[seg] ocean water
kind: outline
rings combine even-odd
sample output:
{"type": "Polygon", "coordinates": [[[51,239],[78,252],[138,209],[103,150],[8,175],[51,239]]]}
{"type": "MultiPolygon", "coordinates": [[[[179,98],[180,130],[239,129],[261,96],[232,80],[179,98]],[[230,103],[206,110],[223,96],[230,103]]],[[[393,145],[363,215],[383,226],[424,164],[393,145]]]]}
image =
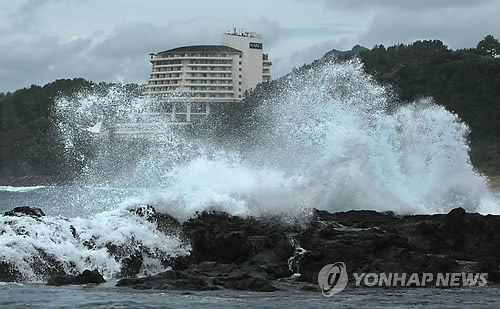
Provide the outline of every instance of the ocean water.
{"type": "Polygon", "coordinates": [[[145,291],[113,287],[111,282],[100,286],[77,286],[53,287],[36,284],[0,284],[0,308],[369,308],[374,309],[381,308],[470,308],[500,308],[500,287],[464,288],[443,289],[437,288],[390,288],[392,289],[348,287],[339,294],[329,298],[323,296],[321,292],[303,291],[300,284],[276,284],[281,290],[269,293],[223,290],[196,292],[152,290],[145,291]]]}
{"type": "Polygon", "coordinates": [[[372,78],[364,73],[360,62],[355,61],[331,64],[285,77],[279,92],[268,98],[252,115],[254,129],[251,135],[238,137],[226,144],[185,135],[160,118],[147,112],[156,103],[153,99],[132,97],[119,85],[106,92],[86,92],[70,98],[58,97],[54,111],[54,122],[66,147],[66,155],[73,160],[87,162],[81,174],[69,186],[0,187],[0,213],[18,206],[40,207],[48,215],[39,219],[0,217],[0,259],[16,266],[23,276],[19,283],[0,283],[0,308],[85,308],[232,307],[289,307],[298,308],[333,307],[470,308],[499,307],[498,287],[455,289],[396,289],[352,288],[331,299],[323,297],[321,293],[301,291],[298,284],[278,282],[281,290],[273,293],[257,293],[230,291],[193,292],[189,294],[173,291],[139,291],[113,287],[120,269],[120,261],[109,255],[105,245],[112,243],[130,253],[140,250],[146,255],[140,275],[159,273],[167,267],[164,260],[189,253],[190,247],[174,234],[166,235],[157,231],[154,225],[130,213],[130,209],[147,205],[183,221],[206,209],[215,209],[241,216],[281,215],[282,219],[305,220],[311,207],[334,211],[369,209],[407,214],[445,213],[458,206],[472,212],[500,214],[499,194],[488,190],[487,178],[474,169],[469,160],[467,136],[469,129],[457,116],[434,104],[430,97],[405,105],[400,105],[389,89],[376,84],[372,78]],[[46,277],[38,264],[47,253],[71,273],[97,268],[109,282],[100,286],[54,288],[45,286],[46,277]],[[109,129],[120,123],[153,123],[160,133],[152,135],[115,137],[96,134],[84,129],[100,123],[109,129]],[[89,150],[93,152],[92,160],[84,156],[89,150]]]}

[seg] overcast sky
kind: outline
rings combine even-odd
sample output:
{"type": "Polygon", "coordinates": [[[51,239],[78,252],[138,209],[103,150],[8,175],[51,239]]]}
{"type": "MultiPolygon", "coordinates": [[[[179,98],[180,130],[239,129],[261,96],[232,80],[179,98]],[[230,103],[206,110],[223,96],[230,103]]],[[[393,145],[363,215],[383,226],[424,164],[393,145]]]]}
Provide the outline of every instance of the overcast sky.
{"type": "Polygon", "coordinates": [[[144,83],[151,68],[148,54],[184,45],[207,44],[219,44],[220,34],[235,27],[257,32],[264,36],[264,52],[268,52],[273,63],[272,69],[273,77],[278,77],[289,72],[293,68],[321,57],[331,49],[347,50],[358,44],[371,48],[376,44],[392,45],[398,43],[410,43],[416,40],[431,39],[440,39],[452,49],[474,47],[487,33],[499,38],[500,26],[500,0],[251,0],[247,1],[227,0],[208,1],[204,0],[152,0],[148,1],[132,0],[0,0],[0,92],[10,91],[36,84],[40,85],[62,78],[82,77],[94,81],[116,81],[144,83]]]}

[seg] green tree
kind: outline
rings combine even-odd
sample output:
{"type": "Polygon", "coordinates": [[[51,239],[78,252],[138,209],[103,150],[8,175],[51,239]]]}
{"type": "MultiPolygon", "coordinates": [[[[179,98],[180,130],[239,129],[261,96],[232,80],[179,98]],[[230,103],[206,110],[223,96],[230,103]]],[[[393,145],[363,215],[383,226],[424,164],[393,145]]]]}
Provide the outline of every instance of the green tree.
{"type": "Polygon", "coordinates": [[[477,44],[476,51],[477,49],[478,54],[486,56],[490,56],[493,57],[497,55],[500,55],[500,42],[495,38],[491,35],[487,35],[486,37],[477,44]]]}

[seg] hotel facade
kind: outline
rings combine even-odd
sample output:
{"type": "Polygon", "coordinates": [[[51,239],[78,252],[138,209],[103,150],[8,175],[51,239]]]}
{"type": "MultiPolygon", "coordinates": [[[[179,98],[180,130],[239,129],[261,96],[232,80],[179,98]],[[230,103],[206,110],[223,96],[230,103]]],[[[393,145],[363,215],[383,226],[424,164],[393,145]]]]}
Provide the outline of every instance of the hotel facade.
{"type": "Polygon", "coordinates": [[[268,60],[268,55],[263,53],[263,37],[253,32],[235,32],[221,34],[221,45],[199,45],[179,47],[164,51],[150,54],[152,69],[146,85],[145,94],[159,97],[161,102],[159,109],[165,113],[170,113],[172,122],[190,122],[193,116],[200,115],[206,115],[210,113],[210,103],[234,103],[241,102],[247,93],[259,83],[269,81],[271,77],[270,67],[272,63],[268,60]]]}

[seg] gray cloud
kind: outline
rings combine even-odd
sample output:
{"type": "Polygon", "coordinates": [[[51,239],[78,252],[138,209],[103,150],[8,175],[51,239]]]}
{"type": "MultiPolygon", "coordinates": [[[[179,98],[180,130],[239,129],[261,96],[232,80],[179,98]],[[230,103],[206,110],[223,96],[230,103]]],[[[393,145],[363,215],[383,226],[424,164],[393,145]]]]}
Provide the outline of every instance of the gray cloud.
{"type": "Polygon", "coordinates": [[[329,40],[300,49],[299,48],[288,57],[278,57],[273,59],[273,76],[278,77],[288,73],[293,67],[297,68],[307,63],[309,63],[324,56],[325,53],[333,49],[344,50],[350,50],[354,44],[348,38],[341,38],[337,40],[329,40]]]}
{"type": "Polygon", "coordinates": [[[50,0],[27,0],[19,6],[19,7],[14,13],[9,16],[12,26],[15,29],[19,28],[24,29],[28,29],[38,24],[39,24],[40,20],[37,13],[38,13],[39,9],[46,5],[50,0]]]}
{"type": "Polygon", "coordinates": [[[0,80],[2,80],[2,89],[0,91],[10,91],[23,86],[28,86],[32,84],[42,84],[58,78],[67,77],[74,77],[79,76],[72,73],[80,74],[86,70],[86,60],[81,51],[88,47],[91,41],[90,39],[80,39],[64,42],[59,38],[54,36],[40,35],[36,39],[29,41],[23,40],[19,40],[8,42],[0,42],[0,50],[2,50],[2,56],[0,59],[0,80]]]}
{"type": "MultiPolygon", "coordinates": [[[[80,30],[79,37],[71,32],[71,25],[64,31],[49,34],[44,26],[48,21],[41,19],[65,13],[53,11],[47,12],[47,8],[57,9],[67,2],[62,0],[26,0],[20,5],[9,5],[10,11],[0,12],[3,21],[0,25],[0,91],[11,91],[34,83],[41,84],[60,78],[81,77],[95,81],[115,81],[120,75],[125,82],[145,83],[150,69],[148,54],[184,45],[201,44],[219,44],[219,34],[234,26],[263,34],[265,40],[264,51],[271,55],[273,76],[278,77],[289,72],[292,67],[297,67],[318,58],[331,49],[349,49],[357,43],[370,48],[375,44],[391,45],[398,43],[409,43],[418,39],[439,39],[452,48],[472,47],[488,33],[498,37],[500,26],[498,16],[500,9],[498,0],[427,0],[413,1],[391,0],[376,1],[368,0],[312,0],[307,3],[312,11],[321,9],[331,15],[331,20],[325,18],[307,23],[302,20],[291,21],[284,27],[279,24],[281,20],[286,21],[288,14],[295,14],[293,5],[271,16],[265,11],[262,16],[242,17],[231,14],[189,17],[183,12],[167,14],[164,21],[151,22],[147,16],[110,16],[109,21],[98,20],[103,28],[94,33],[81,33],[82,22],[91,22],[92,5],[98,6],[99,1],[89,1],[82,12],[82,19],[75,23],[75,32],[80,30]]],[[[244,4],[231,3],[231,9],[245,15],[244,4]]],[[[51,29],[57,29],[57,20],[51,20],[51,29]]],[[[129,2],[123,1],[124,8],[131,7],[129,2]]],[[[84,0],[73,0],[77,5],[84,0]]],[[[212,10],[206,14],[217,14],[212,10]]]]}
{"type": "MultiPolygon", "coordinates": [[[[149,23],[136,23],[122,24],[114,28],[108,33],[96,33],[68,41],[61,37],[37,32],[34,36],[24,35],[11,35],[9,40],[0,41],[0,49],[2,56],[0,60],[0,91],[11,91],[34,84],[43,84],[61,78],[81,77],[98,82],[103,81],[117,81],[145,83],[150,70],[149,53],[156,52],[184,45],[199,44],[220,44],[220,34],[228,24],[235,24],[235,21],[221,20],[215,21],[211,18],[204,17],[183,21],[173,21],[164,26],[160,26],[149,23]]],[[[273,46],[279,39],[281,30],[278,24],[263,18],[239,20],[239,24],[255,30],[265,36],[266,48],[273,46]]],[[[7,33],[10,29],[0,29],[0,33],[7,33]]],[[[20,30],[19,34],[27,34],[20,30]]]]}
{"type": "Polygon", "coordinates": [[[434,9],[458,7],[465,7],[476,6],[482,3],[491,3],[497,0],[380,0],[376,1],[372,0],[321,0],[327,8],[338,9],[375,9],[379,8],[402,9],[434,9]]]}
{"type": "Polygon", "coordinates": [[[367,31],[357,37],[359,42],[370,47],[376,44],[383,44],[410,43],[416,40],[433,39],[437,39],[441,40],[451,48],[474,47],[478,41],[488,34],[492,34],[498,37],[498,33],[491,33],[493,29],[500,29],[500,25],[498,15],[494,7],[484,6],[479,6],[475,7],[458,7],[453,9],[439,10],[431,10],[425,14],[417,14],[413,11],[397,11],[387,10],[375,15],[367,31]]]}

